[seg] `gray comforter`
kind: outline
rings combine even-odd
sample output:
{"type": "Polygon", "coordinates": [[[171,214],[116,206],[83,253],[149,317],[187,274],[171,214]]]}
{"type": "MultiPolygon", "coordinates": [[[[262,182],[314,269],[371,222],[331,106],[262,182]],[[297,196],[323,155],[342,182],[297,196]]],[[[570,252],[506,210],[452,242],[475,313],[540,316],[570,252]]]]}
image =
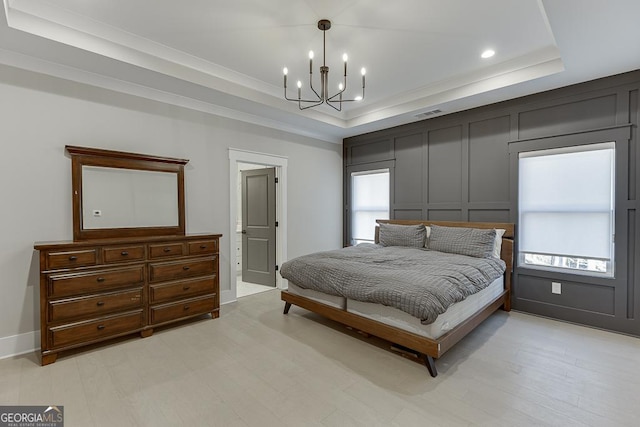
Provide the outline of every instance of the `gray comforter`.
{"type": "Polygon", "coordinates": [[[502,260],[493,258],[477,258],[423,249],[404,247],[387,247],[371,244],[361,244],[357,246],[305,255],[286,262],[281,267],[281,276],[300,287],[364,302],[378,303],[396,308],[420,319],[423,324],[430,324],[451,305],[486,287],[504,273],[505,265],[502,260]]]}

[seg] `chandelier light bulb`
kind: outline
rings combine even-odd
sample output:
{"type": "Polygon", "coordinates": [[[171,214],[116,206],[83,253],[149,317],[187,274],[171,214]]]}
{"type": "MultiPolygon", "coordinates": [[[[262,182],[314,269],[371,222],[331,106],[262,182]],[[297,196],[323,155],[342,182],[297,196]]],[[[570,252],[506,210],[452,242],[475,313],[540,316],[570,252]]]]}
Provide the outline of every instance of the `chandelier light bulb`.
{"type": "Polygon", "coordinates": [[[363,77],[366,73],[366,69],[364,67],[361,69],[361,73],[363,77]]]}
{"type": "Polygon", "coordinates": [[[359,95],[355,97],[355,101],[360,101],[362,100],[362,96],[359,95]]]}
{"type": "Polygon", "coordinates": [[[297,83],[297,87],[300,89],[302,86],[302,84],[300,80],[298,80],[297,83]]]}
{"type": "Polygon", "coordinates": [[[348,56],[345,52],[342,57],[343,61],[346,62],[347,62],[348,58],[348,56]]]}
{"type": "Polygon", "coordinates": [[[288,69],[289,68],[285,67],[283,69],[283,74],[286,76],[288,73],[288,69]]]}
{"type": "Polygon", "coordinates": [[[339,83],[338,87],[340,91],[341,90],[342,92],[343,88],[343,83],[339,83]]]}
{"type": "Polygon", "coordinates": [[[314,57],[314,53],[311,49],[311,51],[309,51],[309,59],[313,59],[314,57]]]}

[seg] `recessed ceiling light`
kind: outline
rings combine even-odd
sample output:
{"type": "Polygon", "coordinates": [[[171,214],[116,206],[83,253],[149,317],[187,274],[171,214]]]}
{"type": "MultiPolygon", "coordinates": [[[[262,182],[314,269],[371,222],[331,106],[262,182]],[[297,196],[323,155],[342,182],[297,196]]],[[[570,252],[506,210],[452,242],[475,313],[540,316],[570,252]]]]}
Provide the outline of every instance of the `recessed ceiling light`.
{"type": "Polygon", "coordinates": [[[489,58],[495,55],[495,51],[490,49],[486,50],[481,54],[481,56],[484,60],[485,59],[489,58]]]}

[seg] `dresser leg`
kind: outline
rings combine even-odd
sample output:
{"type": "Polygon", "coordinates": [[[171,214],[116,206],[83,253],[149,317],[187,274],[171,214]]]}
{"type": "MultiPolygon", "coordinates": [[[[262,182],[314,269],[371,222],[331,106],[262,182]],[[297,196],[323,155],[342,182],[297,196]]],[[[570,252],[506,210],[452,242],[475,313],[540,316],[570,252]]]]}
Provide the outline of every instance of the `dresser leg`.
{"type": "Polygon", "coordinates": [[[215,312],[211,312],[212,319],[220,318],[219,317],[219,311],[213,311],[215,312]]]}
{"type": "Polygon", "coordinates": [[[42,354],[41,361],[41,366],[43,366],[54,363],[57,359],[57,353],[50,353],[46,355],[42,354]]]}
{"type": "Polygon", "coordinates": [[[140,335],[143,339],[144,338],[151,336],[153,333],[153,329],[147,329],[140,331],[140,335]]]}

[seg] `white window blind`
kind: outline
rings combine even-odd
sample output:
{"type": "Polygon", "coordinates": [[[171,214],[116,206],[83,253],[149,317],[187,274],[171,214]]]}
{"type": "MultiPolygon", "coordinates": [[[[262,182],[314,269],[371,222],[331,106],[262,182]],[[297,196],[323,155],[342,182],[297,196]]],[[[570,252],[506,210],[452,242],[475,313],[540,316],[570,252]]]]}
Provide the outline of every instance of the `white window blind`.
{"type": "Polygon", "coordinates": [[[351,174],[351,190],[352,194],[351,201],[351,239],[353,244],[364,242],[373,242],[375,233],[376,219],[389,219],[389,169],[376,170],[359,172],[355,172],[351,174]]]}
{"type": "Polygon", "coordinates": [[[530,253],[611,261],[613,256],[614,202],[614,172],[615,146],[614,142],[523,153],[519,154],[519,249],[521,253],[530,253]]]}

